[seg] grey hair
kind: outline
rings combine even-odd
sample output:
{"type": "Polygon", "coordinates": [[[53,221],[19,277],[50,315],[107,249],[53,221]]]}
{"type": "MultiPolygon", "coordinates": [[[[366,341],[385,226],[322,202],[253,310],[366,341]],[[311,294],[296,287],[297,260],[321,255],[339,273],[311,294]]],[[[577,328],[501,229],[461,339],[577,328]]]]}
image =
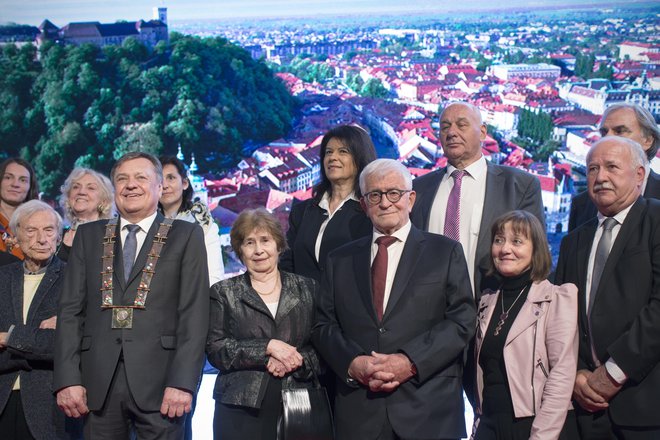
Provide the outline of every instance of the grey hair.
{"type": "Polygon", "coordinates": [[[373,176],[379,178],[381,178],[393,172],[398,174],[403,178],[406,187],[401,189],[412,190],[412,177],[408,169],[399,161],[392,159],[377,159],[366,166],[361,173],[359,177],[359,183],[362,194],[366,194],[366,182],[369,177],[373,176]]]}
{"type": "Polygon", "coordinates": [[[619,136],[606,136],[597,141],[590,149],[586,157],[586,163],[589,164],[594,149],[602,143],[609,142],[616,142],[624,146],[629,150],[631,158],[631,166],[635,169],[639,167],[643,167],[646,168],[648,164],[647,156],[641,145],[637,142],[631,139],[619,136]]]}
{"type": "Polygon", "coordinates": [[[600,126],[605,121],[609,114],[618,110],[627,109],[631,109],[634,111],[636,119],[642,130],[643,135],[647,137],[651,137],[653,140],[649,149],[645,153],[647,157],[648,161],[650,161],[655,157],[660,146],[660,129],[656,123],[654,116],[645,108],[633,103],[617,103],[606,108],[602,116],[600,126]]]}
{"type": "Polygon", "coordinates": [[[35,199],[24,203],[17,207],[12,216],[8,227],[17,235],[22,223],[33,215],[39,212],[50,212],[55,217],[58,234],[58,238],[62,238],[63,226],[63,221],[61,216],[56,210],[46,203],[35,199]]]}
{"type": "Polygon", "coordinates": [[[69,175],[60,189],[61,193],[59,203],[66,220],[72,224],[75,220],[75,216],[71,208],[69,201],[70,193],[74,183],[86,175],[90,175],[98,182],[101,199],[100,204],[97,208],[100,219],[107,219],[113,217],[114,213],[114,188],[109,178],[102,174],[94,170],[82,167],[76,167],[69,175]]]}

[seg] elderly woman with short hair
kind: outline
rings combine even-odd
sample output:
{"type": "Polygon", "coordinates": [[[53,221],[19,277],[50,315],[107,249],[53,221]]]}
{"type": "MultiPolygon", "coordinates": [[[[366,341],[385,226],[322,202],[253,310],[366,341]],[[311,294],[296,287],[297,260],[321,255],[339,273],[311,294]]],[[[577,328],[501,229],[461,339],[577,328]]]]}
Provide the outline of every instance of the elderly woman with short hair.
{"type": "Polygon", "coordinates": [[[315,280],[278,270],[279,255],[286,247],[286,240],[280,224],[275,217],[264,209],[243,210],[234,223],[230,235],[232,247],[247,269],[244,274],[216,283],[211,288],[210,326],[206,350],[210,363],[220,370],[214,392],[215,404],[214,439],[277,439],[277,422],[281,406],[281,389],[311,387],[313,374],[319,370],[318,357],[311,344],[310,335],[314,319],[314,301],[318,288],[315,280]]]}
{"type": "Polygon", "coordinates": [[[69,175],[61,187],[61,194],[59,202],[69,226],[65,232],[57,256],[64,261],[67,261],[77,228],[81,224],[101,219],[107,219],[114,216],[114,189],[109,179],[101,173],[87,168],[76,167],[69,175]]]}
{"type": "Polygon", "coordinates": [[[497,218],[492,227],[491,262],[490,273],[495,274],[501,282],[498,292],[486,291],[480,300],[475,348],[477,390],[473,438],[477,440],[558,439],[571,405],[571,396],[577,368],[578,335],[577,330],[577,287],[572,284],[555,285],[546,280],[551,268],[551,258],[543,226],[535,216],[525,211],[512,211],[497,218]]]}

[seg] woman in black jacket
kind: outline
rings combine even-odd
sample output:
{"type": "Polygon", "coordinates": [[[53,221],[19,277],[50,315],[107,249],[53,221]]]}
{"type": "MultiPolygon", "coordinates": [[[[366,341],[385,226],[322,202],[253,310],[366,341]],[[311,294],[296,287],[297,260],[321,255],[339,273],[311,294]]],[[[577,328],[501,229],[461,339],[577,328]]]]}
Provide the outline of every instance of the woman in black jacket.
{"type": "Polygon", "coordinates": [[[313,190],[313,197],[293,206],[289,218],[289,227],[287,233],[287,240],[290,250],[283,254],[280,265],[282,269],[320,281],[326,258],[329,252],[340,246],[363,236],[371,234],[372,226],[359,204],[360,193],[358,177],[366,165],[376,159],[375,148],[367,132],[361,127],[354,125],[342,125],[329,130],[322,139],[320,155],[322,164],[321,171],[321,181],[313,190]]]}
{"type": "Polygon", "coordinates": [[[280,414],[282,389],[312,386],[313,371],[319,373],[319,360],[309,338],[314,316],[314,299],[317,294],[317,283],[311,279],[278,270],[278,256],[287,245],[280,225],[276,218],[263,209],[244,210],[235,221],[230,234],[232,247],[247,268],[247,273],[214,284],[211,288],[210,327],[206,351],[210,363],[220,370],[213,393],[216,403],[214,422],[214,439],[277,439],[277,421],[280,414]]]}

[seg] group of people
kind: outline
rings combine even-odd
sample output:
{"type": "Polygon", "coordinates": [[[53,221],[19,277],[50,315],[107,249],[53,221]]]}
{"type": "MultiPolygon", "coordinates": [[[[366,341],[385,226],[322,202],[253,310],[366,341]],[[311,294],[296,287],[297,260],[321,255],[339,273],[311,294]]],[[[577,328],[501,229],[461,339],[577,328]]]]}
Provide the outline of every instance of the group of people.
{"type": "Polygon", "coordinates": [[[115,163],[109,179],[91,170],[75,170],[63,187],[62,209],[71,227],[63,233],[61,217],[50,206],[28,195],[37,181],[28,163],[13,159],[1,165],[0,209],[6,254],[19,260],[0,269],[0,431],[14,438],[66,438],[77,420],[84,420],[85,439],[183,438],[205,357],[219,370],[213,394],[216,403],[213,427],[215,439],[278,439],[284,390],[313,387],[319,375],[331,394],[336,439],[458,439],[466,436],[463,391],[474,407],[473,439],[652,439],[660,436],[656,412],[660,380],[660,203],[656,201],[660,178],[648,167],[660,144],[660,131],[649,113],[636,105],[620,104],[608,108],[601,122],[602,137],[587,155],[587,192],[576,197],[571,210],[571,231],[563,240],[554,275],[544,224],[540,182],[524,171],[487,162],[480,146],[487,133],[478,109],[468,103],[451,103],[440,115],[440,141],[449,165],[413,180],[408,168],[392,159],[377,159],[371,137],[359,126],[339,126],[325,134],[321,146],[321,180],[310,199],[293,205],[287,232],[266,209],[248,209],[239,214],[230,231],[231,245],[247,272],[223,280],[216,227],[204,205],[195,202],[183,166],[174,158],[157,159],[145,153],[128,153],[115,163]]]}

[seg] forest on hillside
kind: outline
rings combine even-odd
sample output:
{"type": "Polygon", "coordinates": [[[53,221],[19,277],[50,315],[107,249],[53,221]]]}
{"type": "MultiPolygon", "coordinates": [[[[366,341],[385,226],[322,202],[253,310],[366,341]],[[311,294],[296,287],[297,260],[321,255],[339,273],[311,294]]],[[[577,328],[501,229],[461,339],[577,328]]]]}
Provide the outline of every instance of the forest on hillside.
{"type": "Polygon", "coordinates": [[[115,160],[127,151],[141,150],[157,154],[174,154],[179,144],[188,153],[194,153],[201,171],[219,170],[235,163],[246,145],[273,140],[288,132],[297,104],[284,85],[263,62],[253,60],[248,52],[222,38],[202,38],[172,33],[169,43],[161,42],[151,50],[130,37],[122,45],[101,47],[91,45],[69,46],[47,43],[38,49],[30,44],[24,46],[6,45],[0,49],[0,158],[19,155],[35,165],[41,189],[49,199],[59,194],[59,187],[75,164],[107,172],[115,160]]]}

